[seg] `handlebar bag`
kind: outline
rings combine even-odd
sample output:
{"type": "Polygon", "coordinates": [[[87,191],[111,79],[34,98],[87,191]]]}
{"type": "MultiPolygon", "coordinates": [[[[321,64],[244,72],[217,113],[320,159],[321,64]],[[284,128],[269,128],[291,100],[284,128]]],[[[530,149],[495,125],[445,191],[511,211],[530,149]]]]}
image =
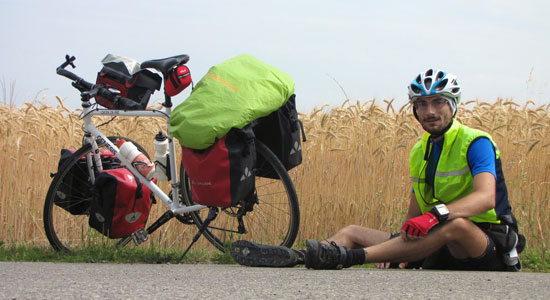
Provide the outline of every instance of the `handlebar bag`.
{"type": "Polygon", "coordinates": [[[224,207],[234,206],[240,203],[245,204],[254,199],[255,184],[254,173],[254,168],[256,161],[256,155],[254,143],[254,134],[250,126],[241,129],[233,128],[212,146],[203,150],[198,150],[182,146],[182,163],[190,180],[192,199],[195,203],[207,206],[224,207]]]}
{"type": "Polygon", "coordinates": [[[104,170],[97,176],[94,188],[93,199],[90,212],[89,225],[103,234],[111,238],[120,238],[128,236],[145,226],[152,204],[150,190],[126,168],[117,168],[119,169],[104,170]]]}
{"type": "Polygon", "coordinates": [[[155,90],[160,90],[162,79],[159,75],[147,70],[141,70],[140,65],[137,61],[124,57],[108,54],[102,61],[103,67],[97,76],[96,84],[103,84],[106,88],[118,90],[121,97],[132,99],[135,103],[114,102],[101,96],[96,96],[96,102],[100,105],[110,109],[141,110],[146,109],[148,103],[151,96],[155,90]]]}
{"type": "MultiPolygon", "coordinates": [[[[92,186],[87,168],[85,157],[82,157],[68,172],[61,182],[54,199],[54,204],[64,209],[74,215],[81,215],[89,212],[90,205],[92,200],[92,186]]],[[[121,167],[120,162],[112,152],[105,150],[100,153],[102,164],[104,169],[112,169],[121,167]]],[[[71,157],[75,151],[74,149],[62,149],[60,159],[58,163],[58,173],[62,167],[71,157]]]]}
{"type": "Polygon", "coordinates": [[[182,146],[195,149],[206,149],[227,134],[232,127],[241,129],[255,120],[268,115],[282,106],[294,92],[294,81],[290,75],[248,54],[243,54],[218,64],[210,68],[207,73],[196,85],[187,99],[172,110],[169,128],[170,134],[178,139],[182,146]]]}
{"type": "MultiPolygon", "coordinates": [[[[301,142],[306,140],[302,125],[298,117],[295,101],[295,95],[292,95],[288,101],[281,108],[267,116],[259,119],[253,122],[254,126],[253,128],[255,136],[269,148],[279,159],[287,171],[301,164],[302,160],[302,149],[301,142]]],[[[272,178],[279,178],[273,169],[270,164],[266,163],[262,157],[258,157],[257,162],[257,176],[272,178]]]]}

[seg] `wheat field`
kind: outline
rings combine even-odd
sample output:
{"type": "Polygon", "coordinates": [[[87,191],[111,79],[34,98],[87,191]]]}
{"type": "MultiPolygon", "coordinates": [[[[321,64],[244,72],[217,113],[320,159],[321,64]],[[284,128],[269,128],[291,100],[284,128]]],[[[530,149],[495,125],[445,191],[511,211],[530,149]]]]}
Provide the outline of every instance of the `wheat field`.
{"type": "MultiPolygon", "coordinates": [[[[408,104],[399,108],[393,107],[393,100],[376,101],[372,99],[367,101],[345,102],[339,107],[322,106],[307,114],[300,114],[307,136],[307,142],[303,144],[303,164],[291,171],[299,198],[301,213],[300,231],[296,242],[299,246],[308,238],[326,238],[345,225],[356,224],[388,231],[398,231],[407,208],[411,185],[408,170],[409,151],[424,132],[414,117],[408,104]]],[[[72,111],[66,108],[60,98],[57,107],[36,103],[28,103],[22,107],[0,106],[0,159],[2,167],[0,171],[0,242],[13,245],[48,245],[42,225],[42,211],[46,194],[51,181],[50,174],[56,172],[61,148],[79,148],[83,133],[78,110],[72,111]]],[[[527,237],[529,248],[545,253],[550,232],[549,202],[550,178],[550,141],[546,140],[550,133],[550,105],[537,107],[532,101],[522,105],[499,98],[493,103],[471,101],[461,104],[456,118],[464,124],[486,131],[492,135],[500,150],[511,203],[522,233],[527,237]]],[[[166,131],[165,121],[158,119],[141,119],[133,117],[116,119],[101,128],[108,135],[128,136],[142,145],[152,155],[154,135],[160,130],[166,131]]],[[[197,229],[170,221],[152,236],[150,243],[157,243],[164,247],[186,247],[197,229]]],[[[162,214],[162,205],[156,205],[152,213],[162,214]]],[[[202,238],[196,247],[210,247],[202,238]]]]}

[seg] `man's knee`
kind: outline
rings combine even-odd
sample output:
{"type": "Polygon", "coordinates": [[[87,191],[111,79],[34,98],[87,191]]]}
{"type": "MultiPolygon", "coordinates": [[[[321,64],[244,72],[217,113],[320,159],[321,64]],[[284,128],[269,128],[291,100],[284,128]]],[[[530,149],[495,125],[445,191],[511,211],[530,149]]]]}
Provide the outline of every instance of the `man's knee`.
{"type": "Polygon", "coordinates": [[[350,238],[358,235],[362,227],[357,225],[349,225],[339,230],[336,234],[338,236],[350,238]]]}
{"type": "Polygon", "coordinates": [[[349,225],[339,230],[333,237],[328,240],[335,241],[338,245],[347,247],[352,248],[362,248],[383,242],[388,240],[390,236],[390,233],[356,225],[349,225]]]}
{"type": "Polygon", "coordinates": [[[478,257],[484,253],[487,249],[488,243],[488,238],[484,232],[470,220],[466,218],[458,218],[447,221],[441,228],[446,244],[452,256],[459,259],[466,258],[473,258],[478,257]]]}
{"type": "Polygon", "coordinates": [[[471,237],[474,232],[479,229],[473,222],[466,218],[456,218],[446,222],[441,229],[447,241],[451,242],[454,241],[461,240],[465,238],[471,237]]]}

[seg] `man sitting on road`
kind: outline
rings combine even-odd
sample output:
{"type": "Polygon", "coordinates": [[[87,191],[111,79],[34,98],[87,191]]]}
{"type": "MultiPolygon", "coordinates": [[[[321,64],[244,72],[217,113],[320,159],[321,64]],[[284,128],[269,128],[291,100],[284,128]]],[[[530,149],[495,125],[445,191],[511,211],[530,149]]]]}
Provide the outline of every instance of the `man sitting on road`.
{"type": "Polygon", "coordinates": [[[305,250],[299,251],[280,246],[266,246],[243,240],[233,243],[230,254],[241,265],[254,266],[287,267],[303,264],[308,268],[319,269],[338,269],[366,263],[376,263],[378,267],[387,267],[392,263],[403,266],[433,269],[503,271],[516,271],[522,268],[517,254],[525,247],[525,238],[518,234],[517,222],[511,211],[498,148],[489,134],[463,125],[454,119],[460,99],[461,89],[454,75],[441,70],[429,69],[415,77],[408,87],[414,115],[427,133],[422,138],[412,149],[410,155],[410,168],[412,187],[408,211],[400,233],[390,233],[355,225],[347,226],[325,241],[307,240],[305,250]]]}

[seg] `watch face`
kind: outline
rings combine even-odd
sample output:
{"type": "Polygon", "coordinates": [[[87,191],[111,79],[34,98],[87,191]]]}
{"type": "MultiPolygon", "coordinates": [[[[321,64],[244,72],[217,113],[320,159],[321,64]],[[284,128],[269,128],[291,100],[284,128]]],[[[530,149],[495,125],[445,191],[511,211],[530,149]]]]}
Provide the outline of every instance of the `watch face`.
{"type": "Polygon", "coordinates": [[[440,215],[445,215],[449,214],[449,211],[445,204],[438,204],[440,205],[436,205],[436,208],[440,215]]]}

